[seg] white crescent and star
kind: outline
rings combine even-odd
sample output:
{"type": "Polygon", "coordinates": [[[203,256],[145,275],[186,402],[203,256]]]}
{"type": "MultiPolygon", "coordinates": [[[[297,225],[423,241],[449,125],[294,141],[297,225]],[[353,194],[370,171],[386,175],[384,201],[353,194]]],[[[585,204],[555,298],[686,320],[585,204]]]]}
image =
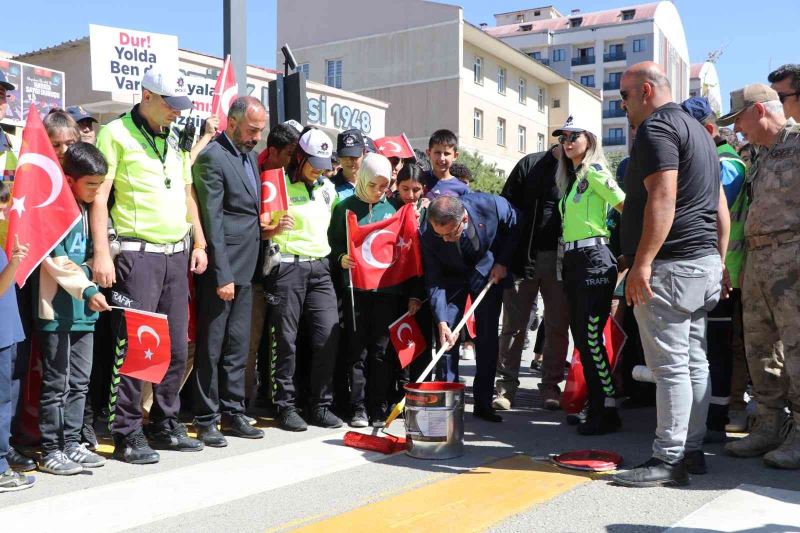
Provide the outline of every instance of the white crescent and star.
{"type": "Polygon", "coordinates": [[[372,267],[375,268],[384,270],[389,268],[393,263],[385,263],[377,260],[374,256],[372,249],[373,241],[382,234],[393,235],[393,233],[387,230],[377,230],[372,232],[364,239],[362,247],[362,255],[365,262],[372,267]]]}
{"type": "Polygon", "coordinates": [[[269,196],[263,199],[262,203],[266,204],[272,201],[276,198],[277,194],[277,187],[272,183],[268,181],[264,181],[264,184],[269,191],[269,196]]]}
{"type": "Polygon", "coordinates": [[[397,337],[400,342],[403,343],[405,342],[407,346],[411,346],[415,343],[411,340],[404,341],[402,334],[404,330],[408,330],[408,331],[413,333],[412,327],[407,323],[403,323],[397,330],[397,337]]]}
{"type": "Polygon", "coordinates": [[[229,110],[231,106],[232,102],[238,93],[238,84],[235,84],[227,89],[223,92],[220,99],[221,105],[221,109],[225,110],[229,110]]]}
{"type": "Polygon", "coordinates": [[[24,201],[25,203],[25,196],[19,198],[13,197],[12,200],[12,206],[10,210],[17,212],[17,216],[20,218],[25,210],[24,201]]]}
{"type": "MultiPolygon", "coordinates": [[[[137,330],[137,335],[139,343],[142,344],[142,338],[144,333],[149,334],[156,339],[156,349],[160,344],[160,338],[156,331],[152,327],[145,325],[141,325],[137,330]]],[[[146,359],[151,360],[153,353],[148,347],[144,353],[146,359]]]]}
{"type": "MultiPolygon", "coordinates": [[[[64,180],[62,172],[57,162],[41,154],[29,152],[21,156],[18,161],[18,169],[26,164],[37,166],[46,172],[51,182],[51,189],[49,197],[41,204],[34,206],[36,208],[42,208],[51,204],[60,195],[64,180]]],[[[24,211],[24,204],[21,209],[24,211]]]]}

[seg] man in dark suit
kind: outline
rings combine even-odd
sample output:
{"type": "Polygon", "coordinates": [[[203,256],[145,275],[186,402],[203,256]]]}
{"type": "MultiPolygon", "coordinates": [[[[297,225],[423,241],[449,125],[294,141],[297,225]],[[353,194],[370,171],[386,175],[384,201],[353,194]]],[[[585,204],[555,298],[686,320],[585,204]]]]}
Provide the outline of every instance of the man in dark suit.
{"type": "Polygon", "coordinates": [[[232,105],[228,114],[227,128],[200,153],[193,167],[193,178],[198,197],[202,221],[208,244],[209,267],[205,274],[198,278],[197,299],[198,319],[193,387],[194,395],[193,409],[198,436],[207,446],[222,447],[227,445],[226,437],[216,428],[221,419],[223,432],[241,438],[263,438],[263,430],[250,426],[245,415],[245,368],[248,355],[252,304],[252,282],[255,276],[259,257],[261,235],[259,226],[260,192],[256,157],[252,150],[260,140],[266,124],[266,112],[261,102],[252,97],[239,97],[232,105]]]}
{"type": "Polygon", "coordinates": [[[494,422],[502,422],[502,417],[496,414],[491,405],[498,354],[498,322],[501,310],[503,289],[512,285],[508,272],[518,237],[516,211],[508,201],[501,197],[483,193],[473,193],[458,197],[442,196],[434,200],[429,207],[421,228],[421,239],[426,283],[441,345],[449,344],[453,347],[438,372],[449,381],[458,382],[458,338],[451,331],[463,314],[468,293],[474,300],[489,280],[495,282],[476,310],[476,374],[473,387],[475,406],[473,415],[494,422]]]}

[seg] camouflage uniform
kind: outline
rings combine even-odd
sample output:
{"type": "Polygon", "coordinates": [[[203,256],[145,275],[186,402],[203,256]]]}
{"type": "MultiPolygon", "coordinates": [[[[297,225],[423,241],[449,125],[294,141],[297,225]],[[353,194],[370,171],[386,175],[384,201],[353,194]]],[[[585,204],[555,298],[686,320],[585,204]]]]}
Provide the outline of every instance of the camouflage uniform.
{"type": "MultiPolygon", "coordinates": [[[[751,199],[745,227],[746,255],[742,292],[746,354],[761,419],[761,426],[754,429],[752,439],[729,444],[726,449],[735,455],[759,455],[781,445],[780,430],[781,414],[787,403],[792,406],[797,429],[793,433],[800,432],[800,125],[790,118],[779,134],[773,147],[761,150],[747,184],[751,199]],[[773,344],[783,342],[783,358],[779,349],[773,352],[773,344]],[[753,446],[756,437],[762,439],[759,446],[753,446]]],[[[795,455],[790,464],[772,464],[769,452],[764,461],[777,466],[800,468],[800,455],[795,455]]],[[[792,449],[800,448],[800,436],[790,435],[787,442],[793,439],[798,441],[792,449]]]]}

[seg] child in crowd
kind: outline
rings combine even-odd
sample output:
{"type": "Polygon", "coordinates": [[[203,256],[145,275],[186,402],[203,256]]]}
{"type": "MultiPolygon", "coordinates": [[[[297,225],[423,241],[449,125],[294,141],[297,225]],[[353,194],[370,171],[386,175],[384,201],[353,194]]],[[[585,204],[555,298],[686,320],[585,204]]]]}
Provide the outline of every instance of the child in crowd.
{"type": "Polygon", "coordinates": [[[429,146],[426,153],[430,160],[431,172],[426,176],[425,195],[430,201],[442,195],[459,197],[470,192],[468,185],[451,175],[451,168],[454,162],[458,157],[458,137],[452,132],[446,129],[436,130],[429,140],[429,146]]]}
{"type": "Polygon", "coordinates": [[[76,142],[67,149],[63,158],[63,168],[72,191],[81,211],[81,219],[45,259],[40,267],[38,279],[34,279],[34,301],[36,305],[36,326],[42,353],[42,378],[39,414],[42,456],[39,467],[41,471],[59,475],[79,474],[83,469],[103,466],[105,459],[89,450],[80,441],[84,409],[92,365],[93,333],[98,312],[110,309],[103,295],[91,280],[90,259],[92,255],[92,241],[87,218],[87,206],[93,202],[108,170],[107,163],[99,150],[88,143],[76,142]]]}
{"type": "MultiPolygon", "coordinates": [[[[28,255],[28,245],[21,245],[16,235],[7,237],[14,240],[10,263],[4,251],[0,251],[0,492],[7,492],[23,490],[33,486],[36,478],[18,473],[10,468],[8,457],[12,451],[9,444],[11,420],[12,416],[11,387],[13,362],[16,358],[16,343],[24,340],[24,334],[18,310],[15,290],[13,286],[16,272],[21,262],[28,255]]],[[[10,192],[5,182],[0,182],[0,221],[5,220],[5,214],[10,198],[10,192]]]]}

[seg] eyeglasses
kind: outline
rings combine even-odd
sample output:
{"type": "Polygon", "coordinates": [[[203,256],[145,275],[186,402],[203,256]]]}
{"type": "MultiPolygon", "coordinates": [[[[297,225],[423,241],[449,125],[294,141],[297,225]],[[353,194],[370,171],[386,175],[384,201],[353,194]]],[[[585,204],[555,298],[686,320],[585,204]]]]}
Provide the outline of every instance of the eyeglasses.
{"type": "Polygon", "coordinates": [[[458,237],[460,231],[465,221],[463,218],[453,231],[445,234],[440,234],[434,230],[434,234],[441,239],[447,238],[452,239],[458,237]]]}
{"type": "Polygon", "coordinates": [[[778,93],[779,99],[781,103],[784,103],[786,99],[792,96],[800,96],[800,91],[796,91],[798,92],[788,93],[784,94],[778,93]]]}
{"type": "Polygon", "coordinates": [[[573,132],[569,135],[563,135],[563,134],[558,137],[559,143],[563,144],[567,142],[574,143],[579,139],[583,132],[573,132]]]}
{"type": "Polygon", "coordinates": [[[627,100],[627,98],[629,94],[627,90],[620,90],[620,95],[622,100],[627,100]]]}

